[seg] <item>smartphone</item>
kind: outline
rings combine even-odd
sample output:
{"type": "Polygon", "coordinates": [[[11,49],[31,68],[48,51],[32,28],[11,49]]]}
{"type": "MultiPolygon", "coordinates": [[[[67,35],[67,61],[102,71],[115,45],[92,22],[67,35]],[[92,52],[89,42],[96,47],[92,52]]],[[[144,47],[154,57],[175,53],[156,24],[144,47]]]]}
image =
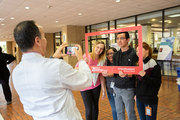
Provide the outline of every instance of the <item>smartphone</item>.
{"type": "Polygon", "coordinates": [[[78,50],[78,47],[74,46],[69,46],[65,47],[65,54],[71,55],[75,55],[75,53],[74,48],[78,50]]]}

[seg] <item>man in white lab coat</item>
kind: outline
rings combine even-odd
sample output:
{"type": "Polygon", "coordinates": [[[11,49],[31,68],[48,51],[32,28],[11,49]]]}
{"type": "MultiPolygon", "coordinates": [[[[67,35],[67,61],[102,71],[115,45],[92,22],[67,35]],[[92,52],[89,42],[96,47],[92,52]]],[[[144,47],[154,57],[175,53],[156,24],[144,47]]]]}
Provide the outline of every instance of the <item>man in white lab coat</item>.
{"type": "Polygon", "coordinates": [[[44,57],[46,49],[47,42],[45,38],[44,33],[41,28],[36,25],[34,21],[23,21],[18,24],[15,28],[14,33],[15,40],[19,47],[23,53],[21,62],[17,65],[13,72],[13,83],[23,105],[25,112],[33,117],[34,120],[83,120],[76,106],[75,101],[73,97],[72,90],[80,90],[91,86],[92,82],[92,75],[90,70],[87,64],[82,58],[82,49],[78,44],[79,50],[75,50],[77,59],[79,60],[79,70],[74,69],[67,63],[61,59],[55,59],[62,57],[61,50],[68,45],[63,44],[59,47],[53,56],[55,58],[46,58],[44,57]]]}

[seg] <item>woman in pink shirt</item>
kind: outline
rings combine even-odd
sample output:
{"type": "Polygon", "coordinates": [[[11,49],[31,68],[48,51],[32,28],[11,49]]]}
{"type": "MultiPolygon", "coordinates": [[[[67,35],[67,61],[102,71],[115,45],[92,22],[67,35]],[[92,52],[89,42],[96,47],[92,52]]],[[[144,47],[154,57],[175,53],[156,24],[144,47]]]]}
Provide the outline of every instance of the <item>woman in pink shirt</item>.
{"type": "MultiPolygon", "coordinates": [[[[93,81],[91,86],[83,90],[81,90],[81,96],[82,96],[86,111],[86,120],[97,120],[98,118],[98,105],[99,99],[101,88],[102,85],[102,98],[106,97],[105,96],[105,83],[104,78],[101,73],[93,73],[93,81]]],[[[95,45],[93,46],[93,50],[92,52],[88,54],[88,57],[84,56],[84,60],[86,58],[90,66],[103,66],[105,61],[106,56],[105,55],[105,45],[103,41],[97,41],[95,45]]]]}

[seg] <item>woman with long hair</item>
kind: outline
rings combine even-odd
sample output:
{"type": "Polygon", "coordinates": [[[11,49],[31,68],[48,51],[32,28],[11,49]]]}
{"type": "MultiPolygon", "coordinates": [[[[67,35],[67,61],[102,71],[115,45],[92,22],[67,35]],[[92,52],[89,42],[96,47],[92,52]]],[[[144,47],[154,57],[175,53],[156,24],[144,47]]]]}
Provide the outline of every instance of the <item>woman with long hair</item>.
{"type": "MultiPolygon", "coordinates": [[[[113,89],[115,80],[114,75],[113,73],[107,73],[106,71],[102,73],[105,78],[106,86],[107,94],[109,101],[110,105],[111,105],[113,120],[117,120],[117,114],[115,104],[114,97],[113,95],[114,91],[113,89]]],[[[113,66],[113,54],[118,51],[113,47],[110,47],[106,52],[107,57],[106,64],[108,66],[113,66]]]]}
{"type": "MultiPolygon", "coordinates": [[[[102,98],[106,97],[105,96],[105,82],[104,78],[101,73],[93,73],[93,81],[91,86],[83,90],[81,90],[81,96],[82,96],[85,107],[86,113],[86,120],[97,120],[98,118],[98,114],[99,110],[98,105],[99,99],[101,88],[102,86],[102,98]]],[[[106,56],[104,55],[106,54],[105,47],[105,43],[102,41],[97,41],[93,47],[93,48],[92,52],[88,54],[87,58],[86,58],[89,65],[92,66],[102,66],[104,65],[106,56]]],[[[87,56],[84,56],[84,60],[85,58],[87,56]]]]}

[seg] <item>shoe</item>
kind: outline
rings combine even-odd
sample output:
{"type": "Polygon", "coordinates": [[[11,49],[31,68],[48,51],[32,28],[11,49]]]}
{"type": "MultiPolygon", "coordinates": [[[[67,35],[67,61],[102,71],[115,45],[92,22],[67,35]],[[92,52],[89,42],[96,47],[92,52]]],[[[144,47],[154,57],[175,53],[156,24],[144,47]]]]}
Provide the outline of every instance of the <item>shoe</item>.
{"type": "Polygon", "coordinates": [[[12,104],[12,101],[7,101],[7,105],[12,104]]]}

